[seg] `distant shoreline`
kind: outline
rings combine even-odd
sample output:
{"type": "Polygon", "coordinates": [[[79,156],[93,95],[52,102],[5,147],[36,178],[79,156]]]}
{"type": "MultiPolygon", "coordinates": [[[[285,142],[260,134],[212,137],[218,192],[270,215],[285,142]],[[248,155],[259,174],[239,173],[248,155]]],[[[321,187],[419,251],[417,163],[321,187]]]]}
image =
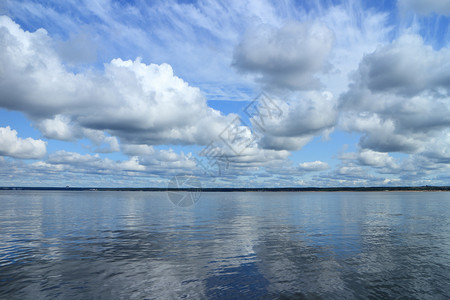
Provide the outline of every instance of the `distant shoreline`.
{"type": "Polygon", "coordinates": [[[0,190],[19,190],[42,191],[136,191],[159,192],[178,192],[176,191],[185,192],[399,192],[404,191],[415,192],[438,191],[450,191],[450,186],[416,186],[414,187],[329,187],[325,188],[315,187],[305,187],[269,188],[117,188],[83,187],[0,187],[0,190]]]}

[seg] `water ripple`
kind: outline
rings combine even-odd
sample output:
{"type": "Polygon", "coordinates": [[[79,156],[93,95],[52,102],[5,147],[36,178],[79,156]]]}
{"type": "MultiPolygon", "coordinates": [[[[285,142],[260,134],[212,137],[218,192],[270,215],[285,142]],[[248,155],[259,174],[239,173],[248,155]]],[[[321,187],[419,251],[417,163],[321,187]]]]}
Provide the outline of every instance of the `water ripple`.
{"type": "Polygon", "coordinates": [[[450,238],[449,223],[450,193],[205,193],[193,208],[180,209],[171,205],[164,193],[16,192],[0,192],[0,202],[4,208],[0,213],[0,298],[13,299],[69,298],[74,299],[169,299],[173,298],[268,299],[327,299],[382,298],[449,299],[450,274],[450,238]]]}

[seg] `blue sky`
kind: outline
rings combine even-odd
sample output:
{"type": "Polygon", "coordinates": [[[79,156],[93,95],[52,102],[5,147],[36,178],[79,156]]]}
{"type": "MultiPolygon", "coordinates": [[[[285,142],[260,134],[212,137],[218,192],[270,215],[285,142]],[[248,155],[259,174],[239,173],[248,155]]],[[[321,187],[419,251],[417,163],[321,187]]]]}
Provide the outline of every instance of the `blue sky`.
{"type": "Polygon", "coordinates": [[[0,186],[84,186],[165,187],[175,175],[195,176],[206,187],[355,186],[448,185],[450,176],[450,34],[449,29],[450,1],[401,0],[397,1],[205,1],[102,1],[3,1],[0,7],[0,186]]]}

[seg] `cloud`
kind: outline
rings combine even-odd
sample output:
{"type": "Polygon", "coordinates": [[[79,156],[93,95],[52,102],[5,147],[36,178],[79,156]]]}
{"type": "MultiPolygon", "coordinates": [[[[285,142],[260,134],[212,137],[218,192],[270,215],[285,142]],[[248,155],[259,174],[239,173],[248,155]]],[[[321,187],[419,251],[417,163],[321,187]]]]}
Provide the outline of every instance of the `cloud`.
{"type": "Polygon", "coordinates": [[[41,140],[37,140],[30,138],[22,139],[17,136],[17,131],[12,129],[8,126],[6,127],[0,127],[0,156],[7,156],[15,158],[24,159],[35,159],[43,157],[46,153],[46,142],[41,140]]]}
{"type": "Polygon", "coordinates": [[[50,155],[49,156],[48,162],[54,165],[71,165],[78,168],[83,167],[96,170],[100,172],[105,171],[143,171],[146,169],[145,166],[141,165],[137,157],[132,157],[125,161],[113,161],[107,158],[103,159],[96,155],[93,156],[88,154],[82,155],[78,153],[62,151],[57,152],[50,155]]]}
{"type": "MultiPolygon", "coordinates": [[[[208,157],[197,154],[160,150],[154,145],[208,145],[213,141],[227,156],[228,170],[214,185],[232,185],[238,180],[248,185],[288,185],[300,181],[308,185],[378,185],[386,181],[401,184],[419,184],[434,179],[444,183],[449,161],[449,56],[445,28],[447,20],[439,15],[448,14],[445,1],[398,1],[401,12],[414,11],[422,15],[435,14],[430,18],[397,19],[402,17],[381,3],[371,4],[372,10],[360,1],[344,1],[332,5],[320,1],[306,7],[293,2],[231,1],[225,4],[213,1],[187,2],[123,3],[106,0],[101,5],[86,2],[82,5],[68,2],[58,7],[35,1],[7,2],[7,12],[16,22],[5,16],[0,17],[0,107],[24,112],[45,138],[70,141],[86,138],[93,143],[85,148],[98,153],[121,152],[130,158],[120,161],[103,158],[120,156],[51,153],[51,158],[28,166],[21,162],[0,157],[0,165],[11,174],[46,179],[50,177],[59,184],[59,175],[74,182],[106,182],[108,177],[115,182],[163,183],[165,177],[180,174],[192,174],[207,180],[195,158],[208,161],[208,157]],[[336,128],[361,134],[358,150],[342,158],[343,164],[321,176],[299,171],[299,162],[289,161],[290,151],[298,150],[319,135],[326,136],[336,128]],[[271,92],[282,112],[267,117],[266,111],[250,115],[248,124],[230,124],[236,115],[224,115],[208,106],[206,100],[249,100],[261,86],[271,92]],[[240,133],[235,143],[250,141],[238,155],[219,137],[225,128],[240,133]],[[389,152],[409,153],[402,155],[392,157],[389,152]]],[[[341,143],[342,134],[330,136],[341,143]]]]}
{"type": "MultiPolygon", "coordinates": [[[[448,176],[448,172],[450,171],[450,160],[448,156],[443,161],[442,157],[430,155],[429,156],[430,152],[425,154],[418,154],[412,155],[405,159],[400,166],[400,172],[398,172],[400,178],[405,181],[429,181],[433,182],[433,177],[438,176],[448,176]]],[[[448,181],[444,181],[440,184],[447,185],[448,181]]]]}
{"type": "Polygon", "coordinates": [[[102,160],[98,154],[94,155],[87,154],[85,155],[73,152],[67,152],[63,150],[61,150],[56,152],[49,155],[49,157],[48,162],[54,164],[87,164],[100,161],[102,160]]]}
{"type": "Polygon", "coordinates": [[[283,150],[278,151],[274,150],[261,149],[257,147],[248,147],[238,155],[235,154],[229,150],[224,152],[227,157],[223,159],[232,166],[229,168],[237,168],[262,167],[269,166],[283,162],[287,159],[290,154],[290,152],[283,150]]]}
{"type": "Polygon", "coordinates": [[[317,72],[322,72],[326,66],[326,62],[332,46],[333,40],[333,35],[330,29],[323,25],[318,23],[300,23],[292,21],[280,28],[276,28],[270,25],[263,24],[249,30],[241,41],[234,50],[233,64],[240,72],[256,74],[258,80],[270,87],[282,88],[286,88],[294,90],[309,90],[317,88],[320,84],[318,80],[315,76],[317,72]]]}
{"type": "MultiPolygon", "coordinates": [[[[98,62],[110,61],[114,58],[120,57],[125,60],[143,56],[144,60],[159,63],[167,62],[176,70],[177,75],[189,82],[195,82],[197,86],[212,85],[218,90],[224,86],[249,84],[249,80],[244,80],[229,67],[233,48],[244,29],[256,22],[275,24],[281,23],[279,8],[290,11],[278,2],[248,0],[240,1],[235,0],[224,3],[217,1],[203,1],[189,2],[172,0],[152,2],[122,2],[106,0],[99,3],[86,1],[79,3],[68,1],[58,6],[32,0],[13,3],[7,0],[5,7],[18,23],[30,25],[28,28],[40,28],[43,23],[53,37],[56,37],[58,54],[63,58],[64,63],[69,63],[72,68],[77,61],[82,63],[93,59],[95,52],[91,49],[96,49],[98,62]],[[82,51],[76,52],[77,47],[82,51]]],[[[233,88],[224,90],[226,99],[246,100],[248,95],[244,98],[240,97],[241,92],[233,88]]]]}
{"type": "Polygon", "coordinates": [[[306,182],[302,185],[314,186],[314,185],[333,187],[358,186],[376,186],[385,185],[384,181],[385,177],[370,174],[366,168],[358,165],[354,163],[346,163],[336,167],[336,169],[326,173],[321,173],[312,177],[310,183],[306,182]]]}
{"type": "Polygon", "coordinates": [[[359,148],[357,152],[348,153],[344,153],[339,155],[339,159],[344,162],[344,165],[351,164],[360,166],[364,167],[368,167],[375,168],[379,172],[385,174],[398,174],[402,167],[396,162],[396,160],[387,153],[383,152],[379,152],[368,149],[363,149],[359,148]]]}
{"type": "Polygon", "coordinates": [[[286,97],[286,102],[274,96],[269,96],[267,100],[262,99],[262,103],[256,113],[251,119],[252,124],[255,129],[259,127],[262,136],[259,142],[262,148],[280,150],[299,150],[315,136],[329,133],[335,125],[338,117],[337,104],[336,100],[330,92],[314,92],[309,92],[295,93],[286,97]],[[279,113],[268,113],[266,107],[275,107],[279,109],[279,113]]]}
{"type": "MultiPolygon", "coordinates": [[[[209,176],[212,179],[226,180],[232,178],[237,180],[238,176],[254,176],[255,172],[261,174],[265,169],[287,164],[290,152],[283,150],[279,151],[259,148],[255,143],[248,144],[246,143],[230,144],[224,143],[213,143],[204,148],[198,153],[199,157],[195,159],[197,166],[197,175],[205,179],[209,176]],[[237,154],[236,149],[240,149],[237,154]],[[243,146],[242,148],[233,148],[243,146]]],[[[246,141],[252,141],[252,136],[249,136],[250,140],[246,141]]]]}
{"type": "Polygon", "coordinates": [[[361,165],[377,167],[396,167],[396,164],[393,158],[388,155],[388,153],[378,152],[367,149],[362,149],[358,154],[357,159],[358,161],[361,165]]]}
{"type": "Polygon", "coordinates": [[[128,143],[165,144],[197,144],[204,145],[215,139],[231,117],[225,117],[215,110],[207,106],[206,102],[199,89],[191,87],[181,79],[173,75],[172,69],[168,64],[158,65],[145,65],[138,60],[134,61],[124,61],[115,58],[110,64],[105,66],[105,76],[112,82],[111,87],[115,89],[120,97],[116,101],[112,101],[102,108],[102,112],[81,114],[76,118],[84,127],[101,130],[105,130],[118,137],[123,141],[128,143]]]}
{"type": "MultiPolygon", "coordinates": [[[[198,88],[192,87],[174,74],[170,64],[144,64],[140,59],[132,60],[113,59],[110,63],[105,64],[103,72],[88,71],[72,73],[65,68],[51,46],[51,41],[44,29],[32,33],[24,31],[9,18],[3,16],[0,20],[1,28],[0,39],[6,43],[6,51],[0,55],[0,62],[5,68],[4,74],[13,73],[18,75],[0,83],[0,93],[6,96],[1,98],[0,103],[5,108],[23,111],[33,120],[35,125],[46,138],[72,141],[86,137],[96,145],[90,150],[103,153],[121,151],[119,140],[125,154],[132,156],[142,156],[142,164],[156,164],[150,153],[160,157],[164,152],[153,153],[151,146],[172,144],[193,145],[207,145],[213,141],[218,141],[221,133],[226,129],[234,131],[238,128],[245,138],[253,138],[249,128],[232,122],[236,115],[232,114],[225,116],[208,106],[205,99],[198,88]]],[[[275,159],[284,159],[289,153],[270,150],[260,150],[255,142],[240,156],[230,155],[236,166],[261,166],[267,163],[261,159],[267,155],[275,159]]],[[[174,156],[181,162],[171,164],[176,171],[188,161],[187,165],[192,166],[192,161],[187,157],[174,156]]],[[[156,168],[153,173],[165,172],[156,168]]]]}
{"type": "Polygon", "coordinates": [[[427,144],[422,152],[422,155],[427,158],[432,160],[436,163],[448,164],[450,167],[450,129],[446,129],[439,134],[433,137],[431,141],[427,144]]]}
{"type": "Polygon", "coordinates": [[[348,91],[340,97],[340,108],[342,112],[340,123],[342,129],[350,131],[357,131],[363,133],[359,143],[360,147],[382,152],[393,152],[416,153],[423,151],[442,131],[450,127],[450,50],[446,48],[436,50],[425,44],[420,36],[412,35],[404,35],[390,44],[379,48],[374,52],[365,56],[361,62],[348,91]]]}
{"type": "MultiPolygon", "coordinates": [[[[330,177],[330,179],[334,176],[337,180],[340,177],[345,178],[352,176],[350,171],[355,171],[355,175],[361,179],[365,178],[375,185],[395,184],[396,185],[428,185],[433,181],[436,185],[438,181],[434,181],[433,177],[437,176],[443,177],[450,169],[450,157],[445,145],[449,142],[445,140],[440,143],[436,141],[438,145],[435,149],[441,151],[434,151],[412,154],[395,159],[387,153],[383,152],[378,152],[367,149],[358,149],[358,152],[346,153],[340,154],[339,158],[342,162],[341,166],[336,170],[335,174],[330,177]],[[444,146],[444,149],[439,149],[440,146],[444,146]]],[[[446,181],[440,181],[439,184],[446,185],[446,181]]]]}
{"type": "Polygon", "coordinates": [[[121,147],[121,151],[125,154],[131,156],[141,156],[145,155],[145,156],[154,154],[155,153],[155,149],[151,146],[149,146],[145,144],[122,144],[121,147]]]}
{"type": "Polygon", "coordinates": [[[147,155],[139,156],[131,156],[128,160],[118,161],[114,161],[107,158],[103,158],[98,154],[93,155],[89,154],[81,154],[74,152],[69,152],[62,150],[50,154],[48,160],[44,162],[39,162],[34,165],[44,167],[50,170],[62,170],[67,172],[82,173],[84,172],[92,174],[113,174],[117,171],[132,172],[139,172],[141,177],[145,174],[157,175],[172,176],[182,172],[188,174],[190,169],[195,169],[195,163],[192,159],[191,155],[185,155],[184,153],[176,154],[172,149],[155,151],[147,155]]]}
{"type": "Polygon", "coordinates": [[[35,163],[30,167],[37,168],[43,172],[60,172],[64,173],[100,175],[121,176],[127,172],[136,172],[135,176],[160,176],[165,178],[177,175],[194,175],[204,182],[215,180],[225,180],[242,176],[248,176],[261,168],[280,165],[286,162],[289,152],[283,151],[262,150],[257,148],[248,148],[240,155],[234,155],[232,151],[224,149],[226,156],[222,157],[223,161],[214,161],[215,158],[204,156],[200,162],[190,153],[176,153],[172,149],[164,150],[158,150],[146,145],[124,145],[125,152],[130,155],[139,153],[141,155],[130,156],[129,160],[117,161],[102,157],[98,154],[82,154],[74,152],[60,151],[50,154],[47,160],[35,163]],[[221,170],[217,169],[220,162],[221,170]]]}
{"type": "Polygon", "coordinates": [[[8,17],[2,16],[0,20],[0,42],[4,50],[0,55],[0,96],[0,105],[5,108],[25,112],[46,137],[54,139],[71,140],[85,136],[89,137],[85,130],[104,131],[126,143],[158,145],[163,144],[197,144],[204,145],[215,139],[234,115],[224,116],[219,112],[209,107],[199,89],[190,86],[180,78],[175,76],[170,65],[143,64],[140,59],[130,60],[115,59],[104,65],[103,73],[90,71],[72,73],[65,68],[52,47],[52,42],[45,30],[40,29],[35,32],[24,31],[8,17]]]}
{"type": "Polygon", "coordinates": [[[35,122],[35,125],[41,132],[46,138],[59,140],[66,141],[71,141],[75,139],[80,137],[79,128],[74,128],[69,117],[64,115],[55,115],[52,119],[48,118],[39,120],[35,122]]]}
{"type": "Polygon", "coordinates": [[[434,13],[442,15],[450,15],[450,0],[399,0],[398,5],[401,10],[411,10],[419,14],[426,15],[430,15],[428,14],[434,13]]]}
{"type": "Polygon", "coordinates": [[[85,128],[81,128],[81,136],[85,136],[93,142],[96,147],[88,147],[95,152],[101,153],[105,153],[120,152],[120,146],[117,137],[107,135],[104,131],[85,128]]]}
{"type": "Polygon", "coordinates": [[[307,162],[301,163],[299,164],[299,168],[301,171],[312,172],[317,171],[321,171],[329,169],[329,165],[325,162],[319,161],[314,161],[312,162],[307,162]]]}
{"type": "Polygon", "coordinates": [[[398,131],[396,127],[397,125],[395,119],[385,119],[377,114],[369,112],[362,112],[360,113],[344,113],[340,119],[340,128],[344,130],[361,132],[363,134],[359,141],[360,147],[370,149],[381,152],[395,152],[412,153],[418,151],[422,144],[422,141],[427,139],[426,134],[419,132],[409,135],[398,131]]]}
{"type": "Polygon", "coordinates": [[[390,93],[402,96],[414,96],[419,94],[426,90],[439,94],[441,89],[448,90],[450,87],[450,73],[449,69],[450,65],[449,59],[450,55],[450,50],[446,48],[436,51],[430,45],[425,45],[422,38],[417,35],[404,35],[389,45],[378,48],[375,52],[365,56],[359,66],[358,75],[359,85],[365,87],[372,93],[390,93]]]}

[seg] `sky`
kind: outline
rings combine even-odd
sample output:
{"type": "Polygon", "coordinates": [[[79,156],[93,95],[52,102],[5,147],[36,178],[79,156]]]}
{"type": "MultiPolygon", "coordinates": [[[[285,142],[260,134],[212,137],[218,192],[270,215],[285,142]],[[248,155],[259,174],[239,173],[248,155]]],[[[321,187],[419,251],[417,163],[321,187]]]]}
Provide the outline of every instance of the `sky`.
{"type": "Polygon", "coordinates": [[[0,186],[165,187],[175,178],[193,178],[204,187],[280,187],[399,186],[450,185],[450,0],[348,1],[269,1],[259,0],[201,1],[138,1],[87,0],[54,1],[0,1],[0,186]]]}

